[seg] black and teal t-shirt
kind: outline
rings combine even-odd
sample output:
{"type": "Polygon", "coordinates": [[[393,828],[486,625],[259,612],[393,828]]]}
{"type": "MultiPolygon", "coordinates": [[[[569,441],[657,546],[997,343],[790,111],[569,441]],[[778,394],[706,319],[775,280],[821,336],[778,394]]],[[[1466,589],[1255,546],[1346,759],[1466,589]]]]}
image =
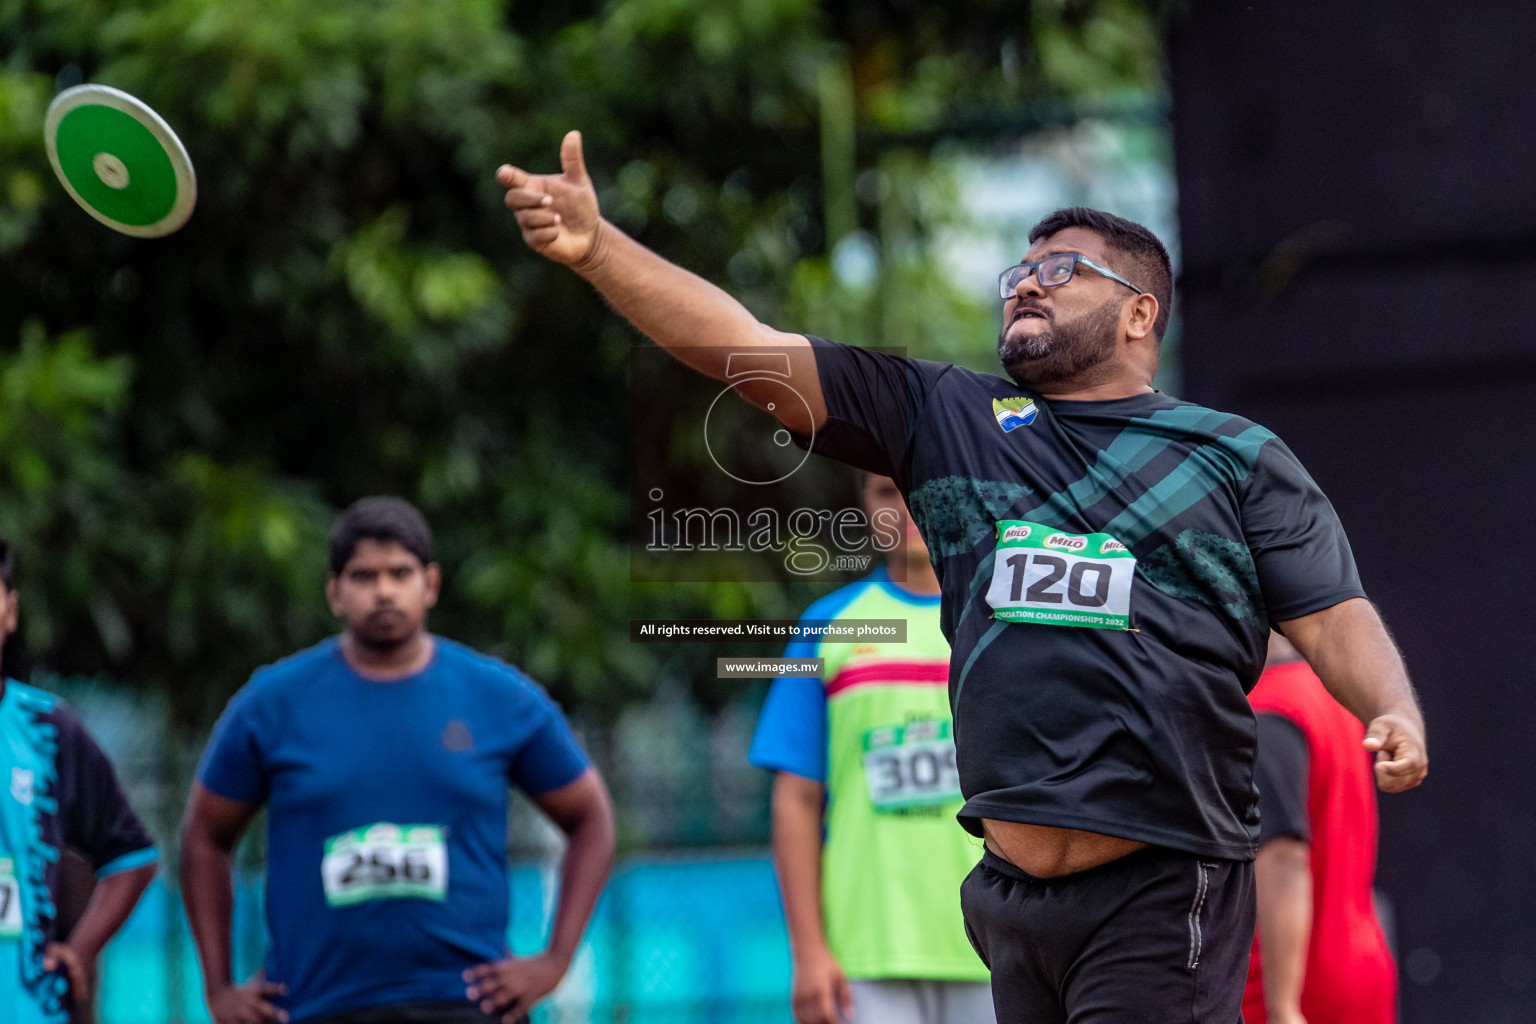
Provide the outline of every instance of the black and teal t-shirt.
{"type": "Polygon", "coordinates": [[[963,796],[961,823],[979,835],[980,817],[1081,829],[1216,857],[1251,859],[1259,831],[1254,772],[1255,721],[1245,696],[1263,669],[1269,626],[1363,595],[1345,534],[1330,504],[1290,451],[1273,434],[1247,420],[1155,393],[1107,402],[1047,400],[1004,379],[939,362],[907,359],[812,338],[829,419],[810,442],[813,450],[897,481],[929,548],[943,586],[942,626],[952,645],[950,692],[963,796]]]}
{"type": "Polygon", "coordinates": [[[47,944],[65,939],[57,920],[61,881],[60,856],[68,848],[85,857],[99,879],[156,862],[157,854],[152,839],[128,803],[109,760],[69,708],[53,694],[7,679],[0,691],[0,803],[0,1019],[12,1024],[67,1024],[72,1002],[65,972],[43,970],[47,944]]]}

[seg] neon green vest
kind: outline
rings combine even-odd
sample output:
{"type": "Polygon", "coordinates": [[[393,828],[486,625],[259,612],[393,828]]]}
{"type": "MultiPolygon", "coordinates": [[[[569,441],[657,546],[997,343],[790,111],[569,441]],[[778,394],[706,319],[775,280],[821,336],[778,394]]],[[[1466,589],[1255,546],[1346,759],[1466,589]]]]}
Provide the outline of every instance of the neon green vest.
{"type": "Polygon", "coordinates": [[[907,640],[904,644],[828,642],[818,644],[815,656],[825,658],[828,745],[826,837],[823,853],[822,900],[828,944],[848,977],[859,979],[896,978],[985,981],[990,977],[965,936],[959,902],[959,884],[981,857],[980,842],[963,831],[954,818],[961,805],[950,730],[947,676],[949,646],[940,631],[938,602],[911,595],[889,582],[869,586],[838,615],[840,619],[907,619],[907,640]]]}

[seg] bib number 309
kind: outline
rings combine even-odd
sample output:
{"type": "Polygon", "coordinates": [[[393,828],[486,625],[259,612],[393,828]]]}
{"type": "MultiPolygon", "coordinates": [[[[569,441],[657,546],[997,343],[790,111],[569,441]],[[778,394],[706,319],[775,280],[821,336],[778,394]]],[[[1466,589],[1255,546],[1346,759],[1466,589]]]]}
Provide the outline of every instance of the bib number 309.
{"type": "Polygon", "coordinates": [[[1129,627],[1130,606],[1136,559],[1124,545],[1106,533],[1075,535],[1027,521],[1004,521],[997,523],[998,539],[993,574],[986,596],[997,620],[1080,627],[1122,629],[1129,627]]]}
{"type": "Polygon", "coordinates": [[[440,826],[379,823],[335,836],[327,840],[321,867],[326,901],[330,907],[344,907],[378,899],[419,898],[440,901],[446,899],[447,865],[445,830],[440,826]]]}
{"type": "Polygon", "coordinates": [[[871,803],[877,813],[887,813],[910,808],[946,804],[959,801],[961,796],[955,750],[949,720],[923,720],[900,726],[888,726],[866,732],[863,737],[865,777],[871,803]]]}

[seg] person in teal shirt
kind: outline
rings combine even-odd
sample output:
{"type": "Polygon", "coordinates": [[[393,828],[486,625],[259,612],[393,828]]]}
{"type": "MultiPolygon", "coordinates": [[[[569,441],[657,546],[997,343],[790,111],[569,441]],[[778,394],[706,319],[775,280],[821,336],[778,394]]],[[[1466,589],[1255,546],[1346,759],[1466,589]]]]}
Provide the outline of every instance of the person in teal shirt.
{"type": "MultiPolygon", "coordinates": [[[[58,697],[0,675],[0,1019],[13,1024],[65,1024],[89,1013],[96,958],[127,917],[154,876],[158,855],[152,839],[127,801],[108,759],[70,709],[58,697]],[[59,911],[63,881],[61,857],[67,850],[75,852],[93,868],[96,882],[82,915],[65,934],[59,911]]],[[[13,586],[14,556],[8,543],[0,539],[0,649],[18,625],[19,597],[13,586]]]]}

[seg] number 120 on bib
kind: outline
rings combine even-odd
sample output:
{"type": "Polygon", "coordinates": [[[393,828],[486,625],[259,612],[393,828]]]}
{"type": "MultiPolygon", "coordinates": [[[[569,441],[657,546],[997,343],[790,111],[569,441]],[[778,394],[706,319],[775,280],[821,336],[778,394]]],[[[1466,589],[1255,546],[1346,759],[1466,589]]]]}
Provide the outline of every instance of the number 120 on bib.
{"type": "Polygon", "coordinates": [[[1128,629],[1136,559],[1126,546],[1106,533],[1078,535],[1027,521],[1002,521],[997,524],[998,540],[987,600],[998,621],[1095,628],[1128,629]]]}

